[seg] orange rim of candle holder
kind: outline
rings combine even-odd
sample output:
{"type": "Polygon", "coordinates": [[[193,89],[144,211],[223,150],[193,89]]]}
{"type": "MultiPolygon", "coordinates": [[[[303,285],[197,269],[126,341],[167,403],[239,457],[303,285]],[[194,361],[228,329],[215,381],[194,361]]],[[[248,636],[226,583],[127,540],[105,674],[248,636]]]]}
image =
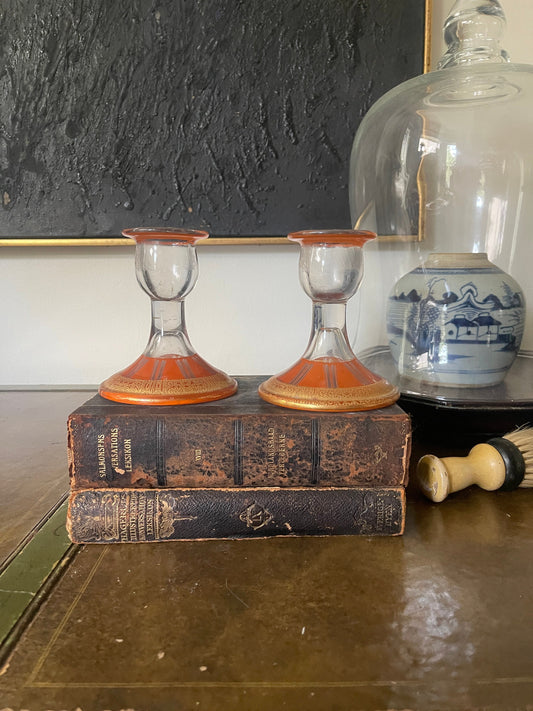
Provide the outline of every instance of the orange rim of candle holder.
{"type": "Polygon", "coordinates": [[[306,230],[287,234],[289,240],[304,245],[322,244],[327,245],[333,245],[351,247],[361,247],[368,241],[375,239],[377,235],[371,231],[365,230],[306,230]]]}
{"type": "Polygon", "coordinates": [[[122,230],[122,235],[131,239],[138,243],[147,241],[154,242],[161,242],[171,244],[188,244],[193,245],[197,242],[208,238],[210,233],[200,230],[192,230],[161,227],[163,228],[130,228],[122,230]]]}

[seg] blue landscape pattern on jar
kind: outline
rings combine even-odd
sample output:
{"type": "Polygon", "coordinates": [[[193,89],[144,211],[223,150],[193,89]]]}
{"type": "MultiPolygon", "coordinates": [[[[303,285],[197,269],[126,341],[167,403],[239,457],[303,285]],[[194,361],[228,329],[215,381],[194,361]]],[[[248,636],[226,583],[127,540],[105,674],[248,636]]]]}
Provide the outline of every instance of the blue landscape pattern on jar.
{"type": "Polygon", "coordinates": [[[517,354],[524,329],[525,311],[524,297],[517,283],[487,260],[485,268],[437,268],[419,267],[403,277],[397,284],[388,300],[387,327],[391,351],[401,374],[451,385],[488,385],[501,380],[517,354]]]}

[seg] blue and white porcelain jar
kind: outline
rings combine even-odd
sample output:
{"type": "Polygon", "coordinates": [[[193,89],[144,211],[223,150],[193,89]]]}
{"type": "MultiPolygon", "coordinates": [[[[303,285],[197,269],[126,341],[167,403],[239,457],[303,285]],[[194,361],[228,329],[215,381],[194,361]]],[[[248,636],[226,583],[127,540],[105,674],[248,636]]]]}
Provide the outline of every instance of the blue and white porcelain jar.
{"type": "Polygon", "coordinates": [[[387,330],[392,354],[401,376],[439,385],[474,387],[494,385],[502,381],[518,352],[525,323],[525,302],[522,290],[515,280],[489,261],[486,253],[442,253],[430,255],[425,263],[402,277],[396,284],[389,297],[387,307],[387,330]]]}

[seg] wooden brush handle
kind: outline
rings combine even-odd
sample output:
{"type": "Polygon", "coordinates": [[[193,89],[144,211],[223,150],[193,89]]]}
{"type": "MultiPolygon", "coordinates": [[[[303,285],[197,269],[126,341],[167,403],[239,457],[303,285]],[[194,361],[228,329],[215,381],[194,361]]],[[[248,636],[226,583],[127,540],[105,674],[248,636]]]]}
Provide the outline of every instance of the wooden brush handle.
{"type": "Polygon", "coordinates": [[[431,500],[435,502],[441,502],[451,493],[461,490],[473,484],[490,491],[500,488],[504,483],[506,476],[506,465],[498,450],[489,444],[483,443],[474,446],[466,457],[447,457],[440,459],[432,454],[423,456],[418,463],[416,472],[419,485],[423,493],[431,500]]]}

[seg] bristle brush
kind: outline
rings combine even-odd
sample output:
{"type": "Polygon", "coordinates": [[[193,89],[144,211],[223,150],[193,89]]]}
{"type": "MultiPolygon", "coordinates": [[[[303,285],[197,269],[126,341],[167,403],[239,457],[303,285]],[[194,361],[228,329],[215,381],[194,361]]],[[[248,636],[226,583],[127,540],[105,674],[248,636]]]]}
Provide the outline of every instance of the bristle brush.
{"type": "Polygon", "coordinates": [[[492,438],[485,443],[474,446],[466,457],[445,457],[440,459],[434,455],[429,454],[422,457],[417,464],[416,476],[421,490],[432,502],[441,502],[450,494],[475,484],[488,491],[501,490],[510,490],[520,487],[533,487],[533,428],[519,428],[501,437],[492,438]]]}

